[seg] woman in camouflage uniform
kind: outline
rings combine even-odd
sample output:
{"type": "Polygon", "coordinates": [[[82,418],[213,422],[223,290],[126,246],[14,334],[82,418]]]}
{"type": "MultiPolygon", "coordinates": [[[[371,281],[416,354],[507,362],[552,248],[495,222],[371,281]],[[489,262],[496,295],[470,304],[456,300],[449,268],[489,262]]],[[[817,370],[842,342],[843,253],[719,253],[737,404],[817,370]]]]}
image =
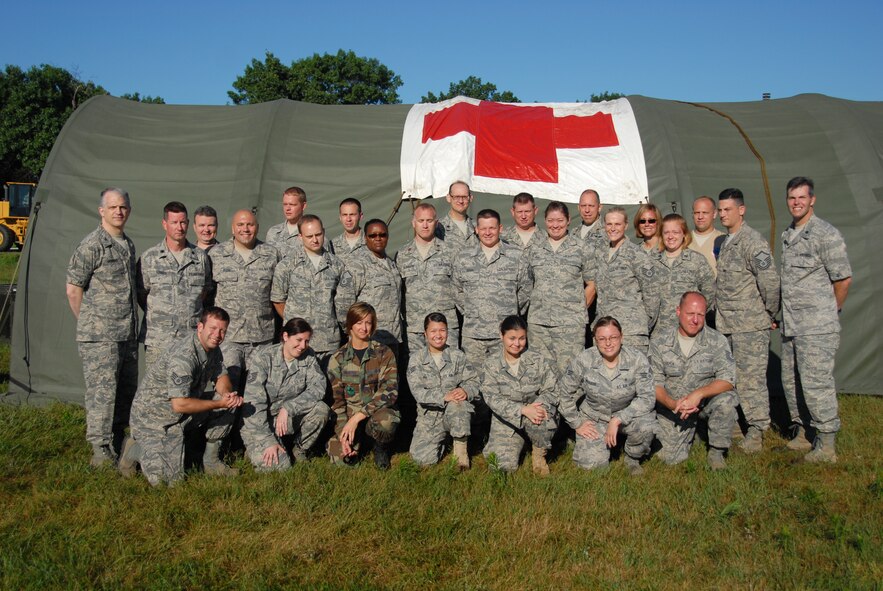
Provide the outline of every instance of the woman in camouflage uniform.
{"type": "Polygon", "coordinates": [[[651,254],[658,248],[661,241],[661,221],[662,215],[658,208],[652,203],[645,203],[640,206],[635,216],[633,224],[635,229],[635,236],[641,241],[640,244],[646,254],[651,254]]]}

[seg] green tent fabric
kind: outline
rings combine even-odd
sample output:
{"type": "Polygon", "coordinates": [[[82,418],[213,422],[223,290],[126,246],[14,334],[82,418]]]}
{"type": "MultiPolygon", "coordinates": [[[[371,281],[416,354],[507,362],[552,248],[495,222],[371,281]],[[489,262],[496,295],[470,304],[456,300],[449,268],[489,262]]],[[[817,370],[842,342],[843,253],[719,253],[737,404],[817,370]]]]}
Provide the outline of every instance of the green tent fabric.
{"type": "MultiPolygon", "coordinates": [[[[132,196],[133,211],[126,230],[140,252],[162,240],[162,206],[170,200],[182,201],[191,210],[208,203],[220,212],[220,240],[230,237],[229,218],[239,208],[256,208],[262,234],[281,219],[281,192],[290,185],[302,186],[308,192],[308,211],[325,219],[329,237],[340,233],[336,204],[345,197],[359,197],[366,217],[388,218],[398,204],[402,205],[391,226],[390,253],[410,239],[409,218],[413,204],[400,199],[399,159],[402,128],[410,106],[323,106],[282,100],[250,106],[226,107],[152,105],[99,96],[79,107],[58,137],[40,180],[21,267],[13,329],[10,393],[5,399],[38,403],[55,399],[83,403],[83,380],[74,337],[76,325],[65,298],[66,265],[77,243],[97,225],[98,193],[106,186],[123,186],[132,196]]],[[[869,304],[880,290],[879,265],[871,263],[883,249],[879,231],[883,215],[883,103],[853,102],[817,95],[803,95],[786,100],[699,105],[635,96],[630,98],[641,134],[652,201],[666,213],[674,209],[689,216],[693,198],[703,194],[715,197],[724,187],[741,187],[748,201],[748,222],[779,246],[779,235],[790,220],[784,201],[784,185],[791,176],[806,175],[816,180],[817,214],[837,226],[845,236],[854,273],[853,287],[842,318],[843,330],[836,375],[840,391],[882,394],[881,335],[876,326],[880,313],[869,304]],[[772,199],[766,200],[761,164],[745,137],[764,161],[772,199]]],[[[489,206],[506,213],[512,197],[478,194],[472,211],[489,206]]],[[[442,198],[435,201],[442,213],[448,207],[442,198]]]]}

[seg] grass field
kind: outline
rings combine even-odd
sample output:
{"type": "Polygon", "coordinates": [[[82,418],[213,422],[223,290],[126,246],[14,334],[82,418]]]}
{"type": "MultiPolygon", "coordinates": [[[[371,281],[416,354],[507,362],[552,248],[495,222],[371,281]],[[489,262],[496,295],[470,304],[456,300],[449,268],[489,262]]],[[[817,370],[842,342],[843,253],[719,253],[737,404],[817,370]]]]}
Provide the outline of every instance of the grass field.
{"type": "Polygon", "coordinates": [[[804,465],[772,435],[760,457],[731,453],[728,470],[717,474],[705,470],[705,447],[697,444],[686,464],[668,468],[653,458],[641,478],[630,478],[619,461],[606,473],[583,473],[570,461],[570,447],[551,464],[552,476],[543,480],[529,473],[529,463],[513,476],[489,472],[480,457],[471,471],[459,475],[448,462],[422,471],[403,454],[396,455],[390,473],[380,473],[369,462],[352,469],[334,467],[318,457],[283,474],[258,475],[239,459],[240,477],[225,479],[194,475],[175,488],[151,489],[141,476],[126,481],[111,470],[90,471],[82,408],[60,404],[42,408],[0,405],[0,588],[116,588],[500,589],[607,588],[878,589],[883,581],[883,447],[883,397],[842,396],[841,463],[831,466],[804,465]]]}
{"type": "Polygon", "coordinates": [[[6,252],[4,253],[0,253],[0,284],[12,284],[17,282],[17,277],[16,273],[18,262],[21,254],[17,252],[6,252]]]}

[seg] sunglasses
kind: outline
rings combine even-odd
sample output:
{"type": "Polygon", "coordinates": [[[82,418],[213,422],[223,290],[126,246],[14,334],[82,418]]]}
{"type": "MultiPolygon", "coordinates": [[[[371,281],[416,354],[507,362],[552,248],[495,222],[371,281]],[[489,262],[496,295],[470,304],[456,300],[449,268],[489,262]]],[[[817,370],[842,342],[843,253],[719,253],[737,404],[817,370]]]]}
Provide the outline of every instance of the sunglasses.
{"type": "Polygon", "coordinates": [[[374,233],[370,234],[367,234],[367,237],[372,239],[379,238],[383,238],[388,237],[388,233],[374,233]]]}
{"type": "Polygon", "coordinates": [[[640,219],[638,224],[645,225],[652,224],[656,224],[658,220],[654,219],[640,219]]]}

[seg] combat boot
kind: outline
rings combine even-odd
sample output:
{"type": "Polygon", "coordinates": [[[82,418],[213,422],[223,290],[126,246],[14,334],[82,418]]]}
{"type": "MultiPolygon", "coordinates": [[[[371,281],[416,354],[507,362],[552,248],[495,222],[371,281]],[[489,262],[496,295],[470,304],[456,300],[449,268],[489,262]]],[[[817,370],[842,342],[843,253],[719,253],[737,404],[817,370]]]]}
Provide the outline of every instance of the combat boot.
{"type": "Polygon", "coordinates": [[[533,473],[542,476],[547,476],[550,474],[550,470],[546,460],[547,450],[533,446],[532,453],[532,463],[533,473]]]}
{"type": "Polygon", "coordinates": [[[817,433],[814,449],[806,454],[803,458],[805,462],[818,463],[837,463],[837,457],[835,451],[835,445],[836,433],[817,433]]]}
{"type": "Polygon", "coordinates": [[[307,461],[308,457],[306,452],[303,448],[298,445],[294,445],[292,448],[292,455],[293,463],[302,463],[307,461]]]}
{"type": "Polygon", "coordinates": [[[624,456],[624,463],[628,470],[631,476],[638,476],[643,474],[643,469],[640,463],[639,459],[630,456],[626,454],[624,456]]]}
{"type": "Polygon", "coordinates": [[[205,474],[223,476],[237,476],[238,470],[227,466],[224,462],[219,459],[219,454],[221,441],[207,441],[205,451],[203,458],[203,465],[205,474]]]}
{"type": "Polygon", "coordinates": [[[810,451],[813,447],[807,436],[804,426],[798,424],[796,430],[796,435],[786,444],[786,448],[793,451],[810,451]]]}
{"type": "Polygon", "coordinates": [[[457,461],[457,465],[460,471],[464,471],[470,469],[470,459],[468,451],[467,438],[458,438],[453,440],[453,455],[457,461]]]}
{"type": "Polygon", "coordinates": [[[93,446],[93,454],[89,464],[96,469],[107,465],[111,465],[115,464],[117,458],[110,445],[93,446]]]}
{"type": "Polygon", "coordinates": [[[377,442],[374,449],[374,461],[377,468],[384,471],[390,469],[391,461],[390,451],[387,443],[383,443],[377,442]]]}
{"type": "Polygon", "coordinates": [[[726,463],[724,457],[724,450],[719,448],[711,447],[710,446],[707,457],[707,464],[712,471],[718,471],[726,469],[726,463]]]}
{"type": "Polygon", "coordinates": [[[120,456],[118,462],[118,469],[122,476],[129,478],[136,474],[136,465],[139,461],[141,450],[140,445],[133,439],[131,435],[127,435],[123,443],[120,456]]]}
{"type": "Polygon", "coordinates": [[[763,431],[750,425],[747,432],[745,435],[743,440],[738,444],[742,451],[747,454],[753,454],[761,452],[763,448],[763,431]]]}

